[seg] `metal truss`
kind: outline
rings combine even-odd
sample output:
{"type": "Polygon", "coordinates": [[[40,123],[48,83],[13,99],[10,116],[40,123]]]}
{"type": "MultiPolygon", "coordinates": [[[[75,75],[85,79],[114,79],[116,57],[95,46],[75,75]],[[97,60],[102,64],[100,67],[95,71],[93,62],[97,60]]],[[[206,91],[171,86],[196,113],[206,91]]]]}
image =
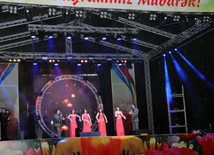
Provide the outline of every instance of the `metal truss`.
{"type": "MultiPolygon", "coordinates": [[[[114,19],[110,18],[112,17],[112,14],[110,13],[108,13],[108,17],[107,18],[118,22],[123,24],[131,26],[139,29],[142,30],[146,31],[159,35],[170,38],[174,38],[178,35],[170,33],[162,30],[151,27],[137,22],[130,20],[120,17],[117,18],[119,19],[114,19]]],[[[94,13],[92,14],[99,15],[99,13],[92,12],[94,13]]]]}
{"type": "Polygon", "coordinates": [[[144,65],[145,79],[146,94],[147,106],[148,122],[148,126],[150,130],[154,133],[154,127],[153,112],[152,96],[151,85],[150,70],[150,66],[149,59],[145,59],[144,61],[144,65]]]}
{"type": "Polygon", "coordinates": [[[33,20],[31,21],[27,21],[27,19],[22,19],[8,22],[2,23],[0,25],[0,29],[2,29],[12,27],[21,25],[28,24],[35,22],[39,22],[45,20],[53,19],[55,18],[62,17],[62,11],[58,11],[56,14],[56,16],[49,17],[48,14],[46,14],[42,16],[37,16],[33,17],[33,20]]]}
{"type": "Polygon", "coordinates": [[[26,37],[30,37],[30,31],[26,31],[26,32],[19,33],[11,35],[0,37],[0,42],[4,42],[13,40],[26,37]]]}
{"type": "Polygon", "coordinates": [[[198,22],[193,25],[193,26],[179,34],[178,35],[175,39],[170,39],[164,43],[160,45],[158,50],[152,50],[147,53],[148,57],[148,59],[150,59],[156,56],[161,53],[167,48],[171,46],[175,43],[180,43],[191,37],[207,28],[211,26],[211,21],[207,23],[206,22],[198,21],[198,22]]]}
{"type": "Polygon", "coordinates": [[[84,59],[89,59],[105,61],[108,59],[111,59],[112,61],[121,60],[127,60],[140,61],[143,59],[132,54],[112,54],[114,53],[106,54],[88,53],[73,53],[69,54],[63,53],[62,54],[56,53],[45,53],[39,52],[35,53],[31,52],[15,52],[1,51],[0,54],[0,59],[3,60],[15,59],[19,59],[24,60],[24,59],[29,60],[42,60],[42,57],[48,57],[48,59],[58,59],[63,61],[64,60],[75,60],[73,61],[84,59]]]}
{"type": "MultiPolygon", "coordinates": [[[[131,33],[138,33],[138,29],[136,28],[130,28],[126,29],[126,28],[102,27],[95,27],[84,24],[80,25],[82,26],[69,26],[59,25],[55,26],[49,25],[43,25],[43,29],[46,31],[51,31],[55,32],[57,31],[70,32],[74,32],[91,33],[99,32],[102,33],[107,33],[120,34],[127,33],[127,31],[131,33]]],[[[39,29],[41,29],[41,25],[37,24],[29,24],[28,26],[28,30],[32,30],[37,31],[39,29]]]]}
{"type": "MultiPolygon", "coordinates": [[[[7,44],[0,46],[0,51],[2,51],[7,49],[16,48],[14,47],[24,46],[28,44],[39,42],[39,38],[34,38],[36,39],[29,39],[22,41],[12,43],[8,44],[7,44]]],[[[44,40],[48,40],[49,39],[47,35],[44,37],[44,40]]],[[[56,32],[53,36],[54,36],[55,39],[57,36],[56,32]]],[[[21,38],[20,36],[19,38],[21,38]]]]}

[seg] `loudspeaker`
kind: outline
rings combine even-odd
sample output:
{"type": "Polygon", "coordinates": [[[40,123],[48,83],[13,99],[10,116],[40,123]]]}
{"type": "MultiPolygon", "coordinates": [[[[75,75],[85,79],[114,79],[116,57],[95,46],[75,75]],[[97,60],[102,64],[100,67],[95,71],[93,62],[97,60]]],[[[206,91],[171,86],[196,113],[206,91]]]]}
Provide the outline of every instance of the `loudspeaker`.
{"type": "Polygon", "coordinates": [[[101,136],[101,135],[100,131],[95,131],[97,132],[82,132],[80,135],[80,137],[97,137],[101,136]]]}
{"type": "Polygon", "coordinates": [[[138,129],[140,130],[136,130],[136,135],[152,135],[153,134],[151,130],[149,129],[138,129]]]}

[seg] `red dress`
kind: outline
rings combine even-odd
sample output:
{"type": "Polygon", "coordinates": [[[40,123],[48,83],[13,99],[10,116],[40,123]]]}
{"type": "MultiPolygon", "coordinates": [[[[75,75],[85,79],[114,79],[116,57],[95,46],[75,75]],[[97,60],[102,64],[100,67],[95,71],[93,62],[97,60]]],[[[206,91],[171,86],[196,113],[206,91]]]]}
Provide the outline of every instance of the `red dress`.
{"type": "Polygon", "coordinates": [[[70,137],[76,137],[75,130],[77,128],[76,115],[70,115],[70,119],[73,121],[70,121],[70,137]]]}
{"type": "Polygon", "coordinates": [[[116,120],[116,130],[117,136],[124,136],[125,135],[123,123],[122,117],[122,113],[121,112],[117,112],[116,115],[116,116],[120,116],[120,118],[117,117],[116,120]]]}
{"type": "Polygon", "coordinates": [[[83,128],[82,132],[91,132],[91,126],[89,116],[88,114],[83,114],[83,128]],[[86,122],[86,120],[87,120],[87,121],[86,122]],[[90,122],[87,122],[88,121],[90,122]]]}
{"type": "Polygon", "coordinates": [[[104,116],[105,115],[100,113],[99,116],[98,128],[98,132],[99,130],[101,132],[101,136],[107,136],[106,130],[106,126],[104,116]]]}

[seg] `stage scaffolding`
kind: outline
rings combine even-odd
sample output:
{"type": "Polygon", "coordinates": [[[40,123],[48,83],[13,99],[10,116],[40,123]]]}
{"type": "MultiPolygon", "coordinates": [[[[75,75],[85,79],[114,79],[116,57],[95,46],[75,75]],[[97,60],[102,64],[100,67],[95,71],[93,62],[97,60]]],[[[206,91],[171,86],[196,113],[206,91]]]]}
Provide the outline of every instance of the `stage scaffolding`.
{"type": "MultiPolygon", "coordinates": [[[[81,59],[87,59],[92,56],[94,60],[99,60],[106,61],[108,57],[113,60],[122,59],[126,60],[139,61],[143,61],[144,63],[145,80],[146,92],[147,108],[148,118],[148,126],[154,134],[154,129],[152,97],[151,87],[150,68],[150,60],[160,54],[164,51],[176,44],[184,42],[184,41],[211,26],[212,19],[208,22],[203,22],[202,20],[198,20],[193,26],[179,34],[174,34],[133,21],[120,17],[117,19],[111,19],[112,14],[108,12],[108,16],[107,18],[126,25],[130,26],[131,28],[104,27],[95,27],[82,23],[83,21],[74,24],[74,22],[66,23],[54,26],[50,25],[37,25],[32,23],[41,21],[46,20],[62,17],[62,11],[58,11],[55,16],[50,17],[46,14],[42,16],[37,16],[33,17],[33,21],[28,21],[24,19],[2,23],[0,25],[0,29],[2,29],[16,26],[28,24],[28,29],[29,31],[23,32],[17,34],[0,37],[0,42],[9,41],[26,37],[30,37],[30,31],[31,30],[37,31],[41,29],[54,32],[53,36],[56,38],[57,36],[57,32],[62,31],[65,33],[78,31],[81,32],[88,32],[93,33],[98,31],[106,33],[111,33],[116,34],[121,33],[123,42],[127,40],[125,33],[129,32],[134,33],[138,33],[138,31],[143,30],[158,35],[169,38],[169,40],[160,45],[156,45],[143,41],[138,40],[132,43],[149,48],[152,50],[146,53],[142,51],[137,50],[118,45],[113,43],[102,41],[97,42],[95,38],[91,37],[90,36],[89,41],[105,46],[125,52],[127,54],[121,54],[117,53],[113,54],[103,53],[104,54],[86,53],[72,53],[72,40],[66,42],[66,53],[61,54],[55,53],[45,53],[23,52],[9,52],[5,50],[25,45],[34,43],[39,42],[39,38],[33,39],[35,40],[29,39],[12,43],[6,44],[0,46],[0,59],[8,61],[10,59],[38,60],[41,60],[42,56],[46,56],[51,59],[67,60],[67,57],[69,57],[76,60],[81,59]]],[[[95,10],[92,14],[98,15],[99,13],[95,10]]],[[[48,40],[47,34],[44,38],[44,40],[48,40]]],[[[3,8],[3,11],[8,11],[7,8],[3,8]]],[[[74,10],[71,10],[71,14],[74,14],[74,10]]],[[[82,38],[84,36],[79,36],[82,38]]]]}

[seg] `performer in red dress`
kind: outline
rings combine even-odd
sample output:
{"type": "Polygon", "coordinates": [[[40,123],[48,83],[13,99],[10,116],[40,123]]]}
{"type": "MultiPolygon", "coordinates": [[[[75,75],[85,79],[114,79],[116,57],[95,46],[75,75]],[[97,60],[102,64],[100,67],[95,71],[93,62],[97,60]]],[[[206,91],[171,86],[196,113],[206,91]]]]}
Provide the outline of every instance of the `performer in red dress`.
{"type": "Polygon", "coordinates": [[[107,136],[106,128],[106,124],[104,123],[108,123],[107,118],[103,112],[101,108],[100,107],[96,116],[96,118],[98,122],[98,131],[102,132],[101,133],[101,136],[107,136]]]}
{"type": "Polygon", "coordinates": [[[118,105],[115,112],[116,122],[116,130],[117,136],[124,136],[125,134],[124,129],[123,122],[122,118],[126,119],[127,118],[123,115],[122,110],[121,112],[118,105]]]}
{"type": "Polygon", "coordinates": [[[83,129],[82,132],[91,132],[91,124],[92,126],[90,115],[88,113],[87,109],[84,109],[84,114],[82,116],[83,125],[83,129]]]}
{"type": "Polygon", "coordinates": [[[78,117],[80,122],[81,122],[81,119],[79,115],[75,114],[75,110],[73,110],[72,109],[71,114],[69,114],[67,118],[70,120],[70,137],[76,137],[75,130],[77,127],[76,117],[78,117]]]}

